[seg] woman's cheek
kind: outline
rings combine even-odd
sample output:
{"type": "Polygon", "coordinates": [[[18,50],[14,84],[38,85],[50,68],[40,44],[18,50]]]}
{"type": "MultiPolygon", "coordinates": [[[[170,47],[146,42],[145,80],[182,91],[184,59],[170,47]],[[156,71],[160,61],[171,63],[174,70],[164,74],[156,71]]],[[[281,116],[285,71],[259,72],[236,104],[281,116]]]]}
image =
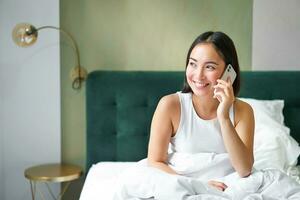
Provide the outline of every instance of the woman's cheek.
{"type": "Polygon", "coordinates": [[[214,85],[218,84],[217,83],[217,80],[221,77],[217,74],[213,76],[212,75],[211,79],[214,85]]]}
{"type": "Polygon", "coordinates": [[[187,69],[186,74],[187,82],[190,83],[192,79],[192,74],[189,69],[188,71],[187,69]]]}

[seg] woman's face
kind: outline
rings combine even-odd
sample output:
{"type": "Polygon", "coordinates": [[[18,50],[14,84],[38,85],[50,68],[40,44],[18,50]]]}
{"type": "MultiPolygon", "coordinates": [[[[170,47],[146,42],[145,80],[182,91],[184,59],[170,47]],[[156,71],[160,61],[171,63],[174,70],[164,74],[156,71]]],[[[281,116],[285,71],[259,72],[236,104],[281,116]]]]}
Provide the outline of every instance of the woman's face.
{"type": "Polygon", "coordinates": [[[221,56],[216,51],[212,44],[207,43],[201,44],[195,46],[190,55],[188,65],[186,69],[186,76],[187,82],[191,88],[194,94],[198,96],[213,95],[214,88],[212,87],[216,84],[216,80],[220,78],[225,68],[225,63],[221,56]]]}

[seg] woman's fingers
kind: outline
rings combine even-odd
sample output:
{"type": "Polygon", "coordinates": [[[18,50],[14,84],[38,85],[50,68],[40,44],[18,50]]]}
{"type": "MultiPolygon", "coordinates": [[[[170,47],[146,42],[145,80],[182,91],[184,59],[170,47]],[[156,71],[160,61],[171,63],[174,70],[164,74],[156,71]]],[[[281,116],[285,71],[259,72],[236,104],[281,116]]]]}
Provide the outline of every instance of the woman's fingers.
{"type": "Polygon", "coordinates": [[[210,184],[215,186],[220,187],[224,189],[228,188],[227,187],[227,185],[222,182],[216,181],[210,180],[212,181],[207,182],[210,184]]]}
{"type": "Polygon", "coordinates": [[[231,85],[232,85],[232,82],[229,76],[226,81],[221,79],[217,79],[217,82],[220,83],[227,83],[231,85]]]}
{"type": "Polygon", "coordinates": [[[230,92],[229,88],[227,86],[221,85],[217,84],[219,85],[214,86],[216,92],[215,93],[219,91],[224,91],[224,92],[228,97],[230,93],[230,92]]]}
{"type": "Polygon", "coordinates": [[[214,93],[214,98],[216,98],[220,101],[218,102],[222,102],[223,99],[226,98],[226,97],[223,91],[218,91],[214,93]]]}
{"type": "Polygon", "coordinates": [[[218,84],[213,86],[215,89],[215,94],[219,91],[224,91],[225,95],[229,97],[232,96],[234,96],[233,90],[230,79],[229,78],[228,82],[219,79],[217,80],[218,84]]]}
{"type": "Polygon", "coordinates": [[[222,182],[216,181],[211,180],[211,181],[208,182],[208,184],[218,189],[219,190],[224,191],[227,187],[227,185],[222,182]]]}

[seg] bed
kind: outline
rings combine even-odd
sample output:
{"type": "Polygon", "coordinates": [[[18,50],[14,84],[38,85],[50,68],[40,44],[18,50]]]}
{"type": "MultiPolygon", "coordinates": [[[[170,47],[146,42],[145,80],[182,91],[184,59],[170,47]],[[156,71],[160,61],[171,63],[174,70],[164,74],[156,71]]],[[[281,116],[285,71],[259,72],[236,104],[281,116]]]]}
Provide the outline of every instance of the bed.
{"type": "MultiPolygon", "coordinates": [[[[183,82],[184,72],[126,71],[94,71],[89,73],[86,86],[87,136],[86,134],[87,148],[86,161],[87,177],[80,198],[81,200],[104,199],[112,199],[113,187],[117,181],[118,175],[125,169],[132,166],[136,162],[146,157],[150,126],[152,116],[158,102],[162,96],[178,91],[182,88],[183,82]]],[[[277,102],[283,104],[282,113],[282,119],[280,111],[276,110],[271,114],[280,121],[287,127],[287,134],[290,138],[292,144],[285,149],[291,149],[292,153],[287,151],[284,155],[282,154],[280,160],[275,160],[294,176],[294,178],[298,178],[297,168],[292,168],[284,163],[283,159],[289,158],[289,164],[296,165],[299,153],[298,144],[300,140],[300,98],[297,81],[300,80],[300,71],[243,71],[241,74],[241,88],[239,97],[248,98],[260,101],[258,106],[255,101],[253,106],[257,106],[258,112],[273,104],[270,100],[282,100],[277,102]]],[[[260,166],[272,164],[272,159],[261,162],[260,166]]],[[[258,118],[264,116],[264,114],[259,114],[258,118]]],[[[267,159],[272,154],[266,154],[267,159]]]]}

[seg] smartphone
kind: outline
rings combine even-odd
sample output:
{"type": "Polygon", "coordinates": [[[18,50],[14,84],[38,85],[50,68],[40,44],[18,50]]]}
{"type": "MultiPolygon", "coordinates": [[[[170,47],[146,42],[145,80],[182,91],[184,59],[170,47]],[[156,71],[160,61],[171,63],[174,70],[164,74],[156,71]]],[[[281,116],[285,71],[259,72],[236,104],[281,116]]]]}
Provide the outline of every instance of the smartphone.
{"type": "Polygon", "coordinates": [[[231,64],[228,64],[227,67],[222,76],[221,79],[227,81],[228,77],[230,77],[230,78],[232,85],[236,77],[236,73],[234,69],[231,64]]]}

